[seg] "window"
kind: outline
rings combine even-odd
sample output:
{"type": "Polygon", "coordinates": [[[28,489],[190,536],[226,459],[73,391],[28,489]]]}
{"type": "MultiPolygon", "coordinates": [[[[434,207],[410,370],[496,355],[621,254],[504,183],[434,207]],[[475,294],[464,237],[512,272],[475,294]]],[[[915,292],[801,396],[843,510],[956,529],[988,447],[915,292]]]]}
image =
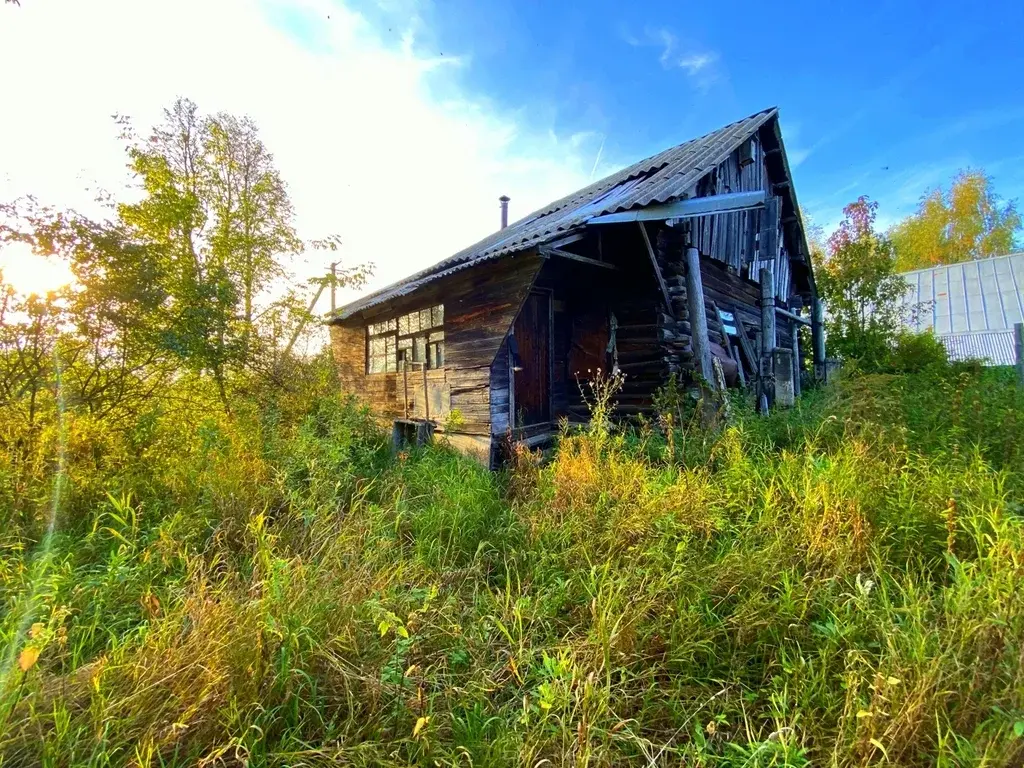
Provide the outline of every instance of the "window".
{"type": "Polygon", "coordinates": [[[409,313],[393,319],[369,324],[367,328],[367,373],[380,373],[401,371],[406,363],[424,364],[428,368],[440,368],[444,366],[444,308],[441,304],[409,313]]]}

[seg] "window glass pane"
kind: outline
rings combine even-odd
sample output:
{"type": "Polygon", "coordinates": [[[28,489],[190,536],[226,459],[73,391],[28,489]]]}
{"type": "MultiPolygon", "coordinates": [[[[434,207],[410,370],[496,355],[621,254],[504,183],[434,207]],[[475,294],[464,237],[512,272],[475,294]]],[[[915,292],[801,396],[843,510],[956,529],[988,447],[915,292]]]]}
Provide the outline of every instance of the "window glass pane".
{"type": "Polygon", "coordinates": [[[444,320],[443,313],[443,305],[438,305],[432,308],[432,312],[433,326],[437,327],[442,325],[444,320]]]}
{"type": "Polygon", "coordinates": [[[444,331],[436,331],[429,334],[429,338],[430,342],[435,342],[440,341],[444,339],[444,331]]]}
{"type": "Polygon", "coordinates": [[[408,315],[402,315],[398,320],[398,334],[405,335],[410,333],[410,320],[408,315]]]}
{"type": "Polygon", "coordinates": [[[396,340],[394,336],[388,336],[386,339],[386,371],[393,372],[397,370],[396,358],[396,340]]]}
{"type": "Polygon", "coordinates": [[[419,319],[419,313],[412,313],[407,316],[409,320],[409,333],[415,333],[420,330],[419,319]]]}
{"type": "Polygon", "coordinates": [[[368,369],[370,373],[379,373],[384,371],[384,357],[371,357],[369,363],[368,369]]]}
{"type": "Polygon", "coordinates": [[[414,344],[413,360],[417,362],[426,362],[426,338],[421,336],[414,339],[415,345],[414,344]]]}
{"type": "Polygon", "coordinates": [[[379,338],[372,338],[370,341],[370,355],[374,357],[383,356],[386,350],[386,342],[385,338],[381,337],[379,338]]]}
{"type": "Polygon", "coordinates": [[[429,329],[432,324],[431,311],[429,308],[421,310],[419,315],[420,319],[420,329],[423,330],[429,329]]]}
{"type": "Polygon", "coordinates": [[[387,326],[388,330],[394,332],[397,328],[397,319],[392,319],[387,322],[387,326]]]}
{"type": "Polygon", "coordinates": [[[444,358],[444,342],[442,341],[433,345],[435,352],[435,365],[432,367],[440,368],[445,366],[444,358]]]}
{"type": "Polygon", "coordinates": [[[413,343],[411,338],[407,338],[403,339],[399,339],[396,347],[400,350],[407,350],[412,348],[412,343],[413,343]]]}

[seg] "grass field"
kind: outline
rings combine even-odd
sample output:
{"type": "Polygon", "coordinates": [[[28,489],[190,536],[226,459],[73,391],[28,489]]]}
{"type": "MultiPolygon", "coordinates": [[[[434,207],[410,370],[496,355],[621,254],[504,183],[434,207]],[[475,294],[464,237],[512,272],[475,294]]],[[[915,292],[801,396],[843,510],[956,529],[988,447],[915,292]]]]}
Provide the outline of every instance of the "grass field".
{"type": "Polygon", "coordinates": [[[167,405],[116,422],[67,409],[38,435],[29,452],[6,432],[0,471],[0,632],[5,653],[0,701],[0,765],[445,765],[968,766],[1022,765],[1024,748],[1024,399],[1008,372],[946,367],[914,376],[850,375],[831,389],[809,393],[794,410],[759,419],[737,402],[729,426],[714,436],[677,421],[672,429],[592,430],[562,438],[556,457],[541,469],[522,455],[505,474],[490,474],[442,445],[392,458],[386,439],[365,413],[325,391],[302,399],[254,398],[229,416],[203,404],[167,405]]]}

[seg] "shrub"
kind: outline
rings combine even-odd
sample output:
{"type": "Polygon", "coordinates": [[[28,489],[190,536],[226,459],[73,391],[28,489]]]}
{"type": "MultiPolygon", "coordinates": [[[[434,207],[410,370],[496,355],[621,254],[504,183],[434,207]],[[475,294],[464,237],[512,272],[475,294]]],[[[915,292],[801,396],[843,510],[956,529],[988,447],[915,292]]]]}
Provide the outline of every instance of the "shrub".
{"type": "Polygon", "coordinates": [[[930,332],[915,333],[908,331],[897,332],[888,356],[888,368],[894,372],[903,373],[917,373],[930,368],[943,366],[948,363],[948,357],[944,345],[930,332]]]}

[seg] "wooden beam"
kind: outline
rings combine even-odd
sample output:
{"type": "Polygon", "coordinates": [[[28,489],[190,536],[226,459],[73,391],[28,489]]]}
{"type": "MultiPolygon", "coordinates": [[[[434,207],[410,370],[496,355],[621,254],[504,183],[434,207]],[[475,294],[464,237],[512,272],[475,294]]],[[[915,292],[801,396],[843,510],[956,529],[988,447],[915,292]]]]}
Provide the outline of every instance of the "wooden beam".
{"type": "Polygon", "coordinates": [[[700,256],[697,248],[689,246],[685,252],[688,308],[696,370],[713,390],[715,385],[711,359],[711,354],[703,289],[700,271],[700,256]]]}
{"type": "Polygon", "coordinates": [[[683,219],[711,215],[724,214],[764,207],[766,195],[763,189],[745,192],[730,193],[693,198],[662,204],[651,205],[635,210],[597,216],[588,220],[587,225],[625,223],[637,221],[683,219]]]}
{"type": "Polygon", "coordinates": [[[776,306],[775,311],[777,315],[784,317],[796,323],[798,323],[808,327],[812,327],[812,321],[808,319],[781,307],[776,306]]]}
{"type": "Polygon", "coordinates": [[[619,269],[616,266],[608,263],[559,249],[546,246],[542,246],[539,250],[542,256],[546,257],[550,256],[554,256],[571,260],[581,263],[616,271],[619,269]]]}
{"type": "Polygon", "coordinates": [[[675,317],[670,296],[648,234],[643,222],[637,222],[651,262],[656,278],[665,302],[667,312],[674,320],[675,317]]]}
{"type": "Polygon", "coordinates": [[[586,237],[585,233],[576,233],[550,242],[545,244],[547,247],[556,248],[561,248],[567,245],[583,240],[586,237]]]}

